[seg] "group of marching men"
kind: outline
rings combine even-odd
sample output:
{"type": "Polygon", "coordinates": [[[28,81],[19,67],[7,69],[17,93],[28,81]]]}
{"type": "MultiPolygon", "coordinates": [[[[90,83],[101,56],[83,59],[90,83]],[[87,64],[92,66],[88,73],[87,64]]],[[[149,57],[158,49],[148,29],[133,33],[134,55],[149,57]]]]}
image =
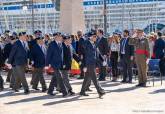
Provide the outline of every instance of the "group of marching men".
{"type": "MultiPolygon", "coordinates": [[[[1,50],[1,68],[4,61],[9,70],[7,79],[10,83],[10,87],[15,91],[13,92],[19,92],[20,87],[23,87],[25,95],[30,93],[28,84],[26,79],[25,72],[26,67],[33,67],[32,79],[31,81],[32,89],[38,90],[38,83],[41,82],[42,92],[48,92],[46,93],[53,96],[56,94],[53,92],[55,87],[62,93],[63,97],[70,95],[74,95],[75,93],[72,88],[69,82],[69,72],[71,68],[72,59],[74,58],[80,65],[83,64],[83,71],[86,72],[80,95],[85,96],[89,96],[84,92],[90,91],[89,87],[92,80],[95,85],[100,98],[105,94],[105,93],[99,84],[97,80],[95,69],[96,68],[96,64],[98,57],[104,63],[104,58],[96,47],[95,43],[97,39],[96,31],[92,31],[81,38],[88,37],[83,48],[83,55],[79,56],[73,48],[71,44],[72,44],[71,35],[63,35],[59,32],[53,34],[53,40],[47,44],[44,37],[43,38],[40,31],[35,31],[36,36],[35,40],[28,41],[30,36],[27,35],[26,32],[20,32],[15,38],[13,35],[9,37],[10,43],[5,45],[1,50]],[[48,89],[44,77],[44,70],[51,68],[49,67],[53,68],[54,72],[50,83],[48,89]]],[[[1,76],[1,90],[3,90],[3,80],[1,76]]],[[[78,34],[81,34],[80,30],[78,34]]]]}

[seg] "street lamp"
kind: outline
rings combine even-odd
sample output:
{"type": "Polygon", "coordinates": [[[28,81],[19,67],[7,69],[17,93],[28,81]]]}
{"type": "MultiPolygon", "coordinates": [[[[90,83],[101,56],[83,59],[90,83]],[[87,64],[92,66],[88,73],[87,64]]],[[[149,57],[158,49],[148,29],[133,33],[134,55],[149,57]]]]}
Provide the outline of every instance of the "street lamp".
{"type": "Polygon", "coordinates": [[[107,34],[107,5],[106,1],[108,0],[103,0],[103,9],[104,13],[103,11],[104,23],[104,32],[106,36],[107,34]]]}
{"type": "Polygon", "coordinates": [[[31,0],[32,12],[32,33],[34,33],[34,2],[35,1],[31,0]]]}

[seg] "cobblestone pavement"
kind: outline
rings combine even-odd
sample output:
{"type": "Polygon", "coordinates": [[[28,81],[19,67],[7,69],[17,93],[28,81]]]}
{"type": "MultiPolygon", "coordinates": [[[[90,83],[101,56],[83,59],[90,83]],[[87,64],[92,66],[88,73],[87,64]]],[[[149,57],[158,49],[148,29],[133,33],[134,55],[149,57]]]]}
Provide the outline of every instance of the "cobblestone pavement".
{"type": "MultiPolygon", "coordinates": [[[[0,93],[0,114],[149,114],[147,113],[156,114],[165,114],[165,80],[164,82],[162,86],[161,87],[160,81],[156,81],[155,85],[156,86],[152,87],[152,83],[148,84],[146,88],[139,88],[135,87],[136,81],[133,82],[133,84],[122,84],[119,82],[112,82],[107,79],[107,81],[101,82],[102,87],[106,90],[106,95],[101,99],[98,98],[98,94],[93,86],[91,86],[92,92],[89,92],[90,97],[82,97],[78,95],[79,92],[81,88],[82,82],[82,80],[78,80],[72,77],[71,82],[74,90],[77,94],[74,96],[69,96],[65,98],[63,98],[61,94],[57,94],[57,95],[53,97],[46,94],[47,93],[38,92],[31,90],[31,93],[28,95],[24,95],[22,90],[18,93],[13,93],[9,88],[8,90],[9,85],[7,82],[5,85],[5,90],[1,92],[0,93]]],[[[46,80],[49,85],[50,79],[50,77],[46,77],[46,80]]],[[[30,76],[28,76],[28,82],[30,82],[30,76]]],[[[3,76],[4,80],[7,76],[3,76]]]]}

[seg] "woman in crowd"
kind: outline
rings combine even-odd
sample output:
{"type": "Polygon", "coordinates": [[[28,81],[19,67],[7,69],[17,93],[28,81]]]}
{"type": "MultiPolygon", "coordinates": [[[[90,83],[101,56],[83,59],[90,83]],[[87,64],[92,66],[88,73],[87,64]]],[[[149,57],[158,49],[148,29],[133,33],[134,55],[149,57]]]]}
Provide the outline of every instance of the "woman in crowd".
{"type": "Polygon", "coordinates": [[[114,34],[110,39],[109,41],[110,51],[110,59],[112,67],[112,78],[113,76],[112,81],[117,81],[118,73],[118,68],[117,67],[118,63],[118,59],[120,48],[120,36],[118,34],[114,34]]]}
{"type": "Polygon", "coordinates": [[[48,47],[49,44],[51,40],[50,36],[47,34],[45,34],[44,39],[45,46],[48,47]]]}
{"type": "Polygon", "coordinates": [[[78,39],[76,35],[72,35],[70,36],[72,41],[72,45],[73,49],[77,52],[75,53],[78,53],[78,39]]]}
{"type": "Polygon", "coordinates": [[[153,49],[154,48],[155,40],[153,39],[155,39],[153,35],[149,35],[148,37],[149,41],[150,54],[151,57],[149,58],[154,58],[154,54],[153,49]]]}

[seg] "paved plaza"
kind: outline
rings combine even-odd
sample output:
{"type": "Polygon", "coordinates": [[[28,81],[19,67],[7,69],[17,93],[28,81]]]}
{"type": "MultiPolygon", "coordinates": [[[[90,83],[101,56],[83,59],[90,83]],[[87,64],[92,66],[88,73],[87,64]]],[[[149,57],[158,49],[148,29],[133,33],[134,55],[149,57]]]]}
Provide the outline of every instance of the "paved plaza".
{"type": "MultiPolygon", "coordinates": [[[[152,87],[152,83],[148,84],[146,88],[138,88],[134,86],[137,84],[137,81],[134,81],[133,84],[122,84],[119,82],[112,82],[108,80],[110,80],[108,77],[107,81],[101,82],[102,87],[106,90],[106,95],[101,99],[98,98],[98,95],[93,85],[91,86],[92,92],[88,92],[90,96],[88,97],[82,97],[78,94],[81,88],[82,82],[82,80],[78,80],[75,78],[71,78],[71,82],[74,90],[77,94],[74,96],[69,96],[65,98],[63,98],[61,94],[57,94],[57,95],[53,97],[39,91],[40,92],[32,90],[31,89],[31,93],[28,95],[24,95],[22,90],[18,93],[13,93],[9,88],[8,90],[9,85],[7,82],[5,85],[5,90],[2,92],[0,92],[0,114],[149,114],[147,113],[156,114],[165,114],[165,80],[162,86],[161,85],[159,80],[156,81],[155,86],[156,87],[152,87]]],[[[49,84],[51,76],[47,76],[46,78],[47,84],[49,84]]],[[[27,75],[28,82],[30,82],[31,77],[27,75]]],[[[7,76],[3,76],[4,80],[7,76]]]]}

